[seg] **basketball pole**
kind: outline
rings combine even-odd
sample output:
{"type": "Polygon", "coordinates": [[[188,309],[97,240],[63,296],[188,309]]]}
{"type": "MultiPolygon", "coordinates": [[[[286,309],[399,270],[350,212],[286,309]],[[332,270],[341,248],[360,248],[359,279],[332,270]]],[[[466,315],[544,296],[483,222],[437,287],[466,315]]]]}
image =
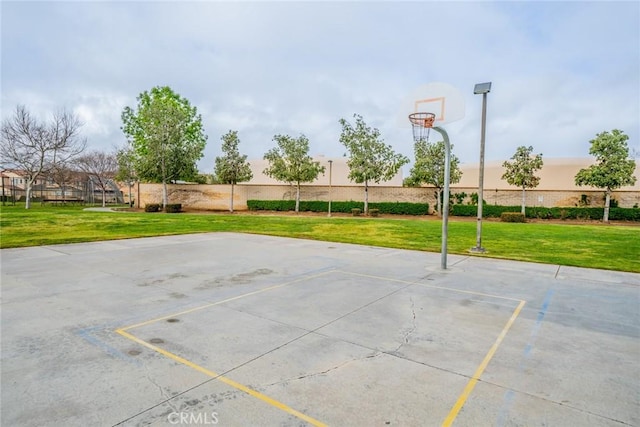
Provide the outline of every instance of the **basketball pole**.
{"type": "Polygon", "coordinates": [[[444,193],[443,197],[442,226],[441,257],[441,269],[446,270],[447,266],[448,221],[449,211],[450,174],[450,141],[447,133],[442,127],[433,127],[433,129],[440,133],[443,138],[445,145],[445,150],[444,193]]]}

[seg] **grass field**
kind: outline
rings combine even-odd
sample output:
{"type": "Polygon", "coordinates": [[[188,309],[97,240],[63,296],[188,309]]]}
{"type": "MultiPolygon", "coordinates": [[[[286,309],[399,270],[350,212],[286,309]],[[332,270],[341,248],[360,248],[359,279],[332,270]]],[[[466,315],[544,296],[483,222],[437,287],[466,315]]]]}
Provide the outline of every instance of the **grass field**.
{"type": "MultiPolygon", "coordinates": [[[[251,215],[237,214],[181,214],[114,212],[88,212],[77,206],[36,206],[26,211],[23,206],[2,206],[0,212],[0,248],[8,248],[191,233],[228,231],[289,237],[436,252],[440,252],[441,236],[441,221],[429,219],[353,218],[347,217],[251,215]]],[[[640,272],[640,226],[629,226],[483,222],[483,246],[488,252],[479,256],[622,271],[640,272]]],[[[469,254],[469,249],[476,244],[476,221],[461,221],[451,218],[449,222],[449,254],[469,254]]]]}

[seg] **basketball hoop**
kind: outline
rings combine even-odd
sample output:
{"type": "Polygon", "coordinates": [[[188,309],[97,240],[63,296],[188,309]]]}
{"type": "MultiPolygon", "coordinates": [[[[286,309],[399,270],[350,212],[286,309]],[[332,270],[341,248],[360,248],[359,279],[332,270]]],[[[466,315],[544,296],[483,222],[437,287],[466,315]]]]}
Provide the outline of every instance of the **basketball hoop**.
{"type": "Polygon", "coordinates": [[[428,142],[430,130],[433,126],[435,119],[435,114],[426,112],[419,112],[415,113],[409,114],[409,119],[412,126],[414,142],[424,141],[428,142]]]}

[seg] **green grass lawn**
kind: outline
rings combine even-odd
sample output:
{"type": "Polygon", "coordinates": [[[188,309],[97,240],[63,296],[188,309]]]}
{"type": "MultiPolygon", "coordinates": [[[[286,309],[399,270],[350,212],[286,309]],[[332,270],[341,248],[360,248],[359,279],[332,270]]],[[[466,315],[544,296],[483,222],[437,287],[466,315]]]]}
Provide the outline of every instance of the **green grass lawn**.
{"type": "MultiPolygon", "coordinates": [[[[407,249],[440,252],[441,236],[441,221],[430,219],[349,218],[345,217],[248,215],[238,214],[215,214],[209,215],[182,213],[178,214],[115,212],[88,212],[77,206],[43,206],[36,204],[28,211],[21,205],[0,207],[0,248],[7,248],[191,233],[229,231],[407,249]]],[[[483,222],[483,246],[488,252],[478,256],[624,271],[640,272],[640,226],[629,226],[483,222]]],[[[470,248],[476,245],[476,222],[449,220],[449,253],[468,255],[470,248]]]]}

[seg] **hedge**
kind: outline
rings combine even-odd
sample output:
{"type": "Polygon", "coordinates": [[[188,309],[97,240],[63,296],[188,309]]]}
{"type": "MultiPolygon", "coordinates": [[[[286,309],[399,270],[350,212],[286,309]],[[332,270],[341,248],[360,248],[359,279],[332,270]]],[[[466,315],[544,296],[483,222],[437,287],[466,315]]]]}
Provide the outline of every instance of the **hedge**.
{"type": "Polygon", "coordinates": [[[182,211],[182,204],[167,204],[165,207],[165,212],[168,213],[178,213],[182,211]]]}
{"type": "Polygon", "coordinates": [[[514,212],[503,212],[500,217],[502,222],[524,223],[525,221],[525,217],[522,213],[514,212]]]}
{"type": "Polygon", "coordinates": [[[161,205],[159,204],[146,204],[145,207],[145,212],[156,212],[160,211],[161,205]]]}
{"type": "MultiPolygon", "coordinates": [[[[483,204],[483,217],[490,218],[497,218],[501,217],[502,213],[507,212],[521,212],[521,206],[505,206],[491,205],[483,204]]],[[[450,209],[450,214],[454,216],[477,216],[477,205],[453,205],[450,209]]]]}
{"type": "MultiPolygon", "coordinates": [[[[390,202],[373,202],[369,204],[369,210],[377,209],[380,214],[415,215],[426,215],[428,212],[428,203],[390,202]]],[[[295,200],[247,200],[248,209],[254,211],[262,210],[277,211],[295,211],[295,200]]],[[[364,212],[364,203],[353,201],[332,201],[331,206],[332,212],[341,213],[351,213],[353,209],[360,209],[364,212]]],[[[303,211],[319,212],[328,212],[328,201],[300,201],[299,211],[303,211]]]]}
{"type": "MultiPolygon", "coordinates": [[[[550,208],[540,207],[525,207],[525,214],[527,218],[554,219],[602,220],[604,214],[604,207],[554,207],[550,208]]],[[[610,208],[609,215],[609,220],[634,221],[640,221],[640,209],[636,208],[610,208]]],[[[483,217],[489,218],[492,217],[499,218],[505,212],[521,212],[521,206],[507,206],[483,205],[483,217]]],[[[451,215],[458,216],[477,216],[477,206],[473,205],[453,205],[451,208],[451,215]]]]}

